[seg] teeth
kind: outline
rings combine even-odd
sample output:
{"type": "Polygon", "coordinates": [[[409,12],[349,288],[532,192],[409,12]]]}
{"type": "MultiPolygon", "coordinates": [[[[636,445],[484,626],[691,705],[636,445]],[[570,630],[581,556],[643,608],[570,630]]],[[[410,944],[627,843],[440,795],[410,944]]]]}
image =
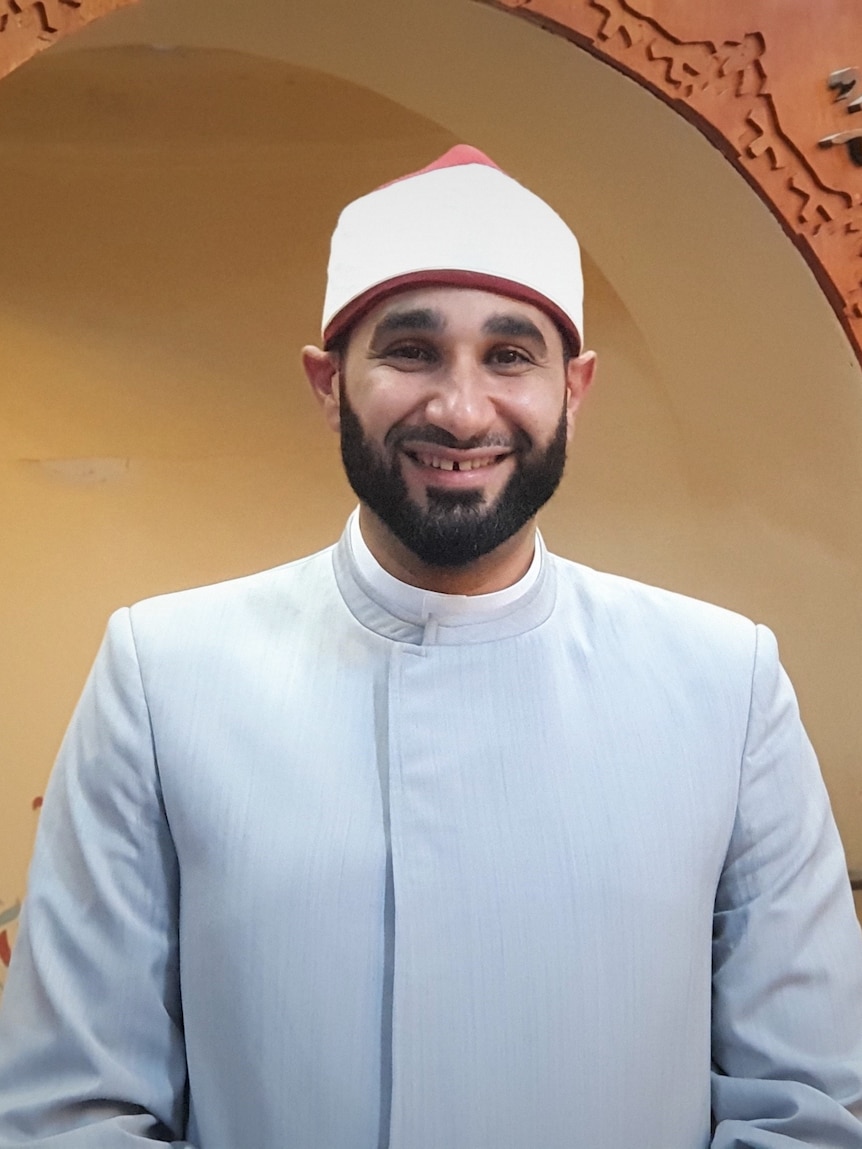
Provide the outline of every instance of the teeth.
{"type": "Polygon", "coordinates": [[[418,454],[417,458],[424,465],[436,469],[441,469],[447,471],[468,471],[487,467],[498,460],[492,457],[481,459],[474,459],[457,462],[436,456],[430,455],[418,454]]]}

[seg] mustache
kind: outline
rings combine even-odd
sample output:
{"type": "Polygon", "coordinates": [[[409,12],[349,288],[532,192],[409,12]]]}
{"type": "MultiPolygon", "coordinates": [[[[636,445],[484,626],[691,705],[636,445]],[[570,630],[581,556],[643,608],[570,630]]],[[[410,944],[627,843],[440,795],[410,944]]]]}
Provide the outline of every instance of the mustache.
{"type": "Polygon", "coordinates": [[[507,452],[521,451],[526,453],[532,446],[532,438],[525,432],[519,429],[513,437],[498,435],[475,436],[465,440],[461,440],[443,428],[431,424],[420,427],[393,427],[384,438],[385,446],[393,451],[402,448],[423,445],[434,445],[456,450],[495,449],[507,452]]]}

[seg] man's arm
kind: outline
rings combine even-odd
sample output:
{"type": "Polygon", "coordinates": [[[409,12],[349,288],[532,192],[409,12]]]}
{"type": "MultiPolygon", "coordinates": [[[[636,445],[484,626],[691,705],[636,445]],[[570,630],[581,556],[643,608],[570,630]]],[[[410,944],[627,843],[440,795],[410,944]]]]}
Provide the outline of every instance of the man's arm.
{"type": "Polygon", "coordinates": [[[46,1145],[58,1149],[116,1149],[159,1142],[185,1146],[186,1070],[178,976],[177,913],[178,889],[177,862],[163,807],[147,708],[127,610],[115,614],[64,742],[45,798],[22,921],[0,1014],[0,1147],[46,1145]]]}
{"type": "Polygon", "coordinates": [[[844,856],[814,754],[801,723],[792,687],[779,664],[775,640],[769,631],[759,626],[747,740],[743,761],[736,821],[716,901],[713,950],[713,1149],[789,1149],[803,1145],[831,1149],[862,1149],[862,940],[853,908],[844,856]]]}

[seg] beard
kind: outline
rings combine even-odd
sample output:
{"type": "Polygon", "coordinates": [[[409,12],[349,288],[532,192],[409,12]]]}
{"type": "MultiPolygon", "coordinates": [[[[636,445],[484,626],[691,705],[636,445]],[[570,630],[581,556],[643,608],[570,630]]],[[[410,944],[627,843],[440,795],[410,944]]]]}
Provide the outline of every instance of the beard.
{"type": "Polygon", "coordinates": [[[554,494],[564,473],[567,442],[567,416],[565,404],[553,436],[545,449],[536,449],[530,436],[520,430],[512,443],[483,439],[460,442],[446,430],[435,426],[396,428],[385,438],[393,459],[389,464],[369,439],[347,396],[346,382],[342,376],[340,411],[341,456],[348,480],[357,497],[371,509],[403,544],[426,565],[447,568],[462,567],[497,548],[523,527],[554,494]],[[481,489],[461,491],[427,487],[427,507],[420,506],[411,498],[397,459],[402,442],[412,447],[424,443],[458,449],[497,447],[514,452],[516,469],[495,501],[487,506],[481,489]]]}

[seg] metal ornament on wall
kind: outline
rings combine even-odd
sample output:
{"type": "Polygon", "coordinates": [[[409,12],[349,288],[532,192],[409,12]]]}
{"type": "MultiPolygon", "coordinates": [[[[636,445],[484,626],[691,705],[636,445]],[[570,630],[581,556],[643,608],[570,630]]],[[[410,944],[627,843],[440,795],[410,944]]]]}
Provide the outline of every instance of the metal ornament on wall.
{"type": "MultiPolygon", "coordinates": [[[[845,107],[848,114],[859,113],[862,109],[862,95],[857,94],[862,90],[859,86],[859,72],[857,68],[845,68],[833,72],[828,79],[828,87],[835,92],[835,102],[849,101],[845,107]],[[855,91],[856,95],[854,99],[850,100],[855,91]]],[[[819,147],[824,148],[842,145],[846,146],[851,161],[862,168],[862,123],[854,130],[847,130],[824,137],[818,141],[819,147]]]]}
{"type": "Polygon", "coordinates": [[[862,364],[862,142],[862,115],[858,125],[845,120],[862,106],[856,63],[862,66],[862,26],[856,0],[750,0],[745,5],[729,6],[721,0],[705,0],[697,5],[678,0],[478,0],[528,19],[567,39],[640,83],[695,125],[718,147],[763,199],[806,260],[831,303],[862,364]]]}

